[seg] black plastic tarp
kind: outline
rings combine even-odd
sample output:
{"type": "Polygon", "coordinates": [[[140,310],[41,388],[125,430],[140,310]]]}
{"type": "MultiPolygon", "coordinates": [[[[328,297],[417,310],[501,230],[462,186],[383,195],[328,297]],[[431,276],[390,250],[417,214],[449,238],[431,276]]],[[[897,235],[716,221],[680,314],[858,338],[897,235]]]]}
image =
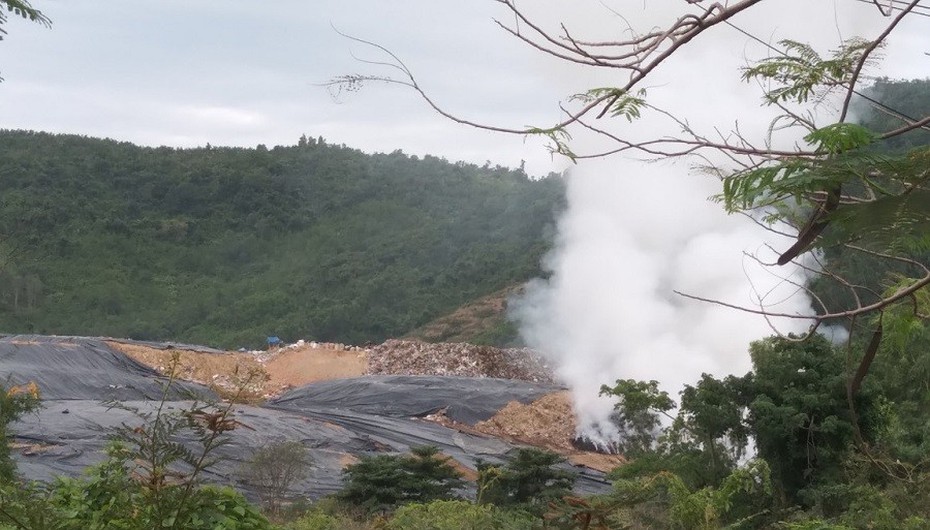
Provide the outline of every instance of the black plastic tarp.
{"type": "MultiPolygon", "coordinates": [[[[402,453],[415,446],[432,445],[474,470],[477,458],[490,463],[503,463],[514,446],[493,437],[468,434],[417,418],[426,412],[445,409],[464,422],[490,416],[510,400],[528,401],[551,390],[545,385],[491,379],[377,376],[319,383],[296,389],[263,407],[235,405],[231,415],[241,425],[226,434],[230,443],[217,450],[218,463],[203,477],[208,481],[233,485],[254,499],[256,492],[243,478],[242,467],[258,449],[282,441],[301,441],[314,462],[308,478],[294,487],[292,493],[315,499],[340,489],[342,468],[356,457],[381,452],[402,453]]],[[[0,377],[17,384],[36,380],[43,394],[43,408],[10,426],[18,449],[14,453],[21,474],[27,479],[48,481],[59,475],[74,476],[104,459],[104,449],[118,427],[139,425],[142,421],[131,409],[144,414],[154,412],[165,379],[97,339],[26,336],[0,338],[0,377]],[[123,408],[113,408],[101,401],[119,399],[123,408]]],[[[603,491],[609,486],[601,473],[583,468],[573,468],[581,474],[576,488],[581,494],[603,491]]],[[[183,392],[172,394],[164,409],[169,413],[185,412],[192,402],[180,400],[190,392],[209,397],[207,388],[186,382],[183,392]]],[[[181,441],[196,452],[197,446],[192,437],[181,441]]]]}
{"type": "Polygon", "coordinates": [[[462,423],[473,424],[490,418],[511,401],[529,403],[547,394],[560,390],[559,386],[549,384],[490,378],[419,376],[372,376],[326,381],[294,389],[269,402],[268,407],[298,412],[306,408],[328,407],[393,417],[421,417],[443,410],[448,418],[462,423]]]}
{"type": "MultiPolygon", "coordinates": [[[[152,369],[111,348],[103,340],[74,337],[53,337],[29,335],[14,335],[0,338],[0,381],[16,384],[22,384],[32,381],[37,383],[42,399],[55,400],[87,399],[96,400],[126,400],[159,399],[162,395],[167,380],[152,369]]],[[[216,395],[206,387],[186,382],[176,382],[169,393],[169,399],[191,399],[192,393],[203,398],[216,399],[216,395]]]]}

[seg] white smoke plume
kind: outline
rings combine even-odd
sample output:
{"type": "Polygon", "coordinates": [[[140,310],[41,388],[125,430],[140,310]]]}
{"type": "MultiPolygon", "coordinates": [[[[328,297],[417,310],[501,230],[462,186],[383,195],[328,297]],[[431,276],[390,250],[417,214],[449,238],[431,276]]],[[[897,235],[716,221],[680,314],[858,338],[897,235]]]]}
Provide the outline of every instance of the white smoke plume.
{"type": "MultiPolygon", "coordinates": [[[[777,255],[768,246],[784,251],[793,241],[771,233],[744,216],[728,214],[707,198],[720,192],[720,181],[690,171],[687,163],[651,163],[619,157],[578,164],[567,179],[568,207],[560,221],[557,245],[544,264],[550,273],[547,280],[535,280],[512,306],[526,343],[552,357],[562,380],[571,387],[581,426],[587,435],[608,432],[612,401],[597,396],[600,386],[621,379],[657,380],[675,398],[684,384],[694,384],[704,371],[719,377],[749,371],[748,343],[773,334],[772,323],[783,333],[807,331],[810,321],[783,319],[773,323],[759,315],[683,298],[676,291],[749,307],[763,305],[771,312],[812,315],[811,302],[797,285],[805,283],[805,273],[793,264],[774,269],[761,267],[749,254],[771,263],[777,255]]],[[[662,68],[646,100],[688,118],[693,128],[712,134],[715,128],[731,129],[738,122],[741,132],[761,138],[774,114],[760,108],[760,90],[739,80],[739,71],[755,46],[755,57],[770,53],[737,31],[721,28],[662,68]]],[[[826,53],[845,38],[883,22],[857,8],[845,13],[828,2],[785,1],[772,3],[736,21],[769,42],[788,37],[811,41],[826,53]]],[[[612,86],[603,73],[566,75],[566,65],[547,65],[571,93],[593,86],[612,86]]],[[[648,116],[623,131],[646,139],[679,132],[648,116]]],[[[674,10],[651,2],[640,15],[651,26],[663,15],[682,14],[676,1],[674,10]]],[[[606,34],[603,19],[582,15],[577,19],[582,28],[590,23],[595,33],[606,34]]],[[[597,139],[575,139],[580,151],[596,145],[597,139]]],[[[619,5],[615,7],[635,26],[636,13],[619,5]]],[[[539,15],[556,20],[555,9],[540,8],[539,15]]],[[[778,145],[791,146],[797,137],[775,138],[778,145]]],[[[578,36],[582,29],[568,25],[578,36]]]]}
{"type": "MultiPolygon", "coordinates": [[[[568,209],[560,223],[557,247],[545,264],[552,274],[548,280],[531,283],[516,307],[527,342],[556,361],[559,377],[572,388],[581,426],[606,426],[613,402],[598,398],[599,387],[620,378],[657,380],[673,395],[704,372],[720,376],[749,370],[748,342],[773,333],[767,321],[759,316],[680,297],[674,290],[752,307],[761,301],[773,312],[811,314],[810,303],[797,286],[776,277],[743,253],[752,253],[771,263],[775,255],[763,245],[772,234],[744,218],[726,215],[720,206],[705,199],[715,192],[715,181],[681,175],[672,167],[629,164],[586,164],[568,179],[568,209]]],[[[778,272],[798,284],[806,281],[802,271],[790,268],[778,272]]],[[[780,331],[803,331],[809,323],[779,321],[780,331]]]]}

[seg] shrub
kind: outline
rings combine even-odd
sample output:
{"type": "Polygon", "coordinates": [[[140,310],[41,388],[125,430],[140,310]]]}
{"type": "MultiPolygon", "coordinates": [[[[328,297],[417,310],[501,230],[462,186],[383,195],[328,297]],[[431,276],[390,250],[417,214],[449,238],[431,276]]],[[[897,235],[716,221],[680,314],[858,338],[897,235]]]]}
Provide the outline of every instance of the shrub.
{"type": "Polygon", "coordinates": [[[412,455],[381,455],[364,457],[357,463],[349,466],[345,469],[346,483],[337,498],[350,505],[357,506],[369,513],[391,511],[397,506],[412,502],[427,502],[433,500],[452,498],[454,490],[463,485],[460,475],[445,459],[438,456],[438,449],[431,446],[412,448],[412,455]]]}
{"type": "Polygon", "coordinates": [[[38,408],[40,403],[39,390],[35,382],[19,386],[14,385],[6,386],[0,383],[0,484],[13,482],[15,478],[15,466],[10,454],[10,448],[7,441],[8,435],[8,425],[17,420],[24,414],[38,408]]]}
{"type": "Polygon", "coordinates": [[[522,530],[536,527],[536,518],[524,512],[508,512],[491,505],[477,505],[463,500],[449,500],[447,501],[435,501],[425,504],[416,503],[406,505],[398,509],[386,526],[387,530],[522,530]]]}
{"type": "Polygon", "coordinates": [[[313,510],[303,515],[303,516],[287,525],[287,530],[342,530],[344,526],[338,517],[317,510],[313,510]]]}
{"type": "Polygon", "coordinates": [[[269,445],[257,450],[248,463],[244,465],[241,473],[245,481],[257,487],[264,505],[271,512],[277,515],[287,493],[295,483],[306,478],[311,462],[307,449],[298,441],[288,441],[269,445]]]}
{"type": "Polygon", "coordinates": [[[543,506],[550,500],[560,498],[569,493],[576,477],[574,473],[558,469],[554,466],[564,462],[564,458],[554,453],[533,448],[519,448],[514,458],[503,467],[479,463],[478,493],[479,503],[488,503],[500,506],[529,505],[537,507],[543,506]]]}

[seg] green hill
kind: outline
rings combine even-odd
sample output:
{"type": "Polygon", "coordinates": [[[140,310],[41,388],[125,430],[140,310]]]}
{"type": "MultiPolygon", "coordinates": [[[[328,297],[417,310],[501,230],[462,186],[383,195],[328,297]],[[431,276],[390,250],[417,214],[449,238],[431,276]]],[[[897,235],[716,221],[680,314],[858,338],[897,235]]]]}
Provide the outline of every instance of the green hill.
{"type": "Polygon", "coordinates": [[[0,130],[0,331],[125,336],[136,338],[183,340],[229,347],[261,345],[266,335],[359,343],[401,335],[472,300],[537,275],[539,258],[550,247],[555,214],[564,204],[564,183],[556,175],[533,181],[521,171],[409,156],[400,152],[373,155],[311,139],[290,147],[172,149],[139,147],[128,143],[74,136],[0,130]]]}
{"type": "Polygon", "coordinates": [[[507,310],[509,298],[522,292],[522,286],[512,286],[468,302],[447,315],[443,315],[409,332],[405,338],[431,342],[466,342],[479,345],[508,346],[516,346],[521,344],[516,323],[508,319],[507,310]]]}

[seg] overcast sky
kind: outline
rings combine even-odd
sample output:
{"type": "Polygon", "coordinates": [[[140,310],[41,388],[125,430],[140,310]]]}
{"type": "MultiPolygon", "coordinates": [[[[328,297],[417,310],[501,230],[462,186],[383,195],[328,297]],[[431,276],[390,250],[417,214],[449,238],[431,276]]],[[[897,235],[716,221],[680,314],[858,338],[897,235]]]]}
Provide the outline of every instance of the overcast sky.
{"type": "MultiPolygon", "coordinates": [[[[9,35],[0,45],[0,128],[21,128],[107,137],[147,145],[292,145],[302,133],[370,151],[402,150],[417,154],[431,153],[451,159],[517,165],[524,159],[530,172],[538,175],[565,167],[565,161],[552,161],[541,142],[477,131],[448,122],[429,110],[413,93],[400,87],[374,86],[336,100],[319,84],[337,75],[367,70],[351,54],[374,58],[370,52],[338,35],[334,28],[381,43],[401,57],[442,104],[467,117],[514,126],[546,124],[558,116],[558,102],[570,94],[564,71],[548,68],[537,54],[504,34],[491,20],[506,14],[491,0],[280,0],[261,2],[237,0],[32,0],[54,21],[51,29],[13,19],[6,25],[9,35]]],[[[930,76],[930,59],[917,50],[930,49],[924,25],[913,25],[896,37],[899,47],[917,54],[889,54],[889,74],[916,78],[930,76]]],[[[537,0],[533,8],[546,5],[542,14],[553,21],[576,15],[577,6],[591,4],[593,17],[610,18],[597,1],[578,1],[567,14],[563,2],[537,0]]],[[[618,1],[612,7],[638,10],[679,1],[618,1]]],[[[821,0],[842,9],[857,9],[872,14],[876,8],[850,0],[821,0]]]]}

